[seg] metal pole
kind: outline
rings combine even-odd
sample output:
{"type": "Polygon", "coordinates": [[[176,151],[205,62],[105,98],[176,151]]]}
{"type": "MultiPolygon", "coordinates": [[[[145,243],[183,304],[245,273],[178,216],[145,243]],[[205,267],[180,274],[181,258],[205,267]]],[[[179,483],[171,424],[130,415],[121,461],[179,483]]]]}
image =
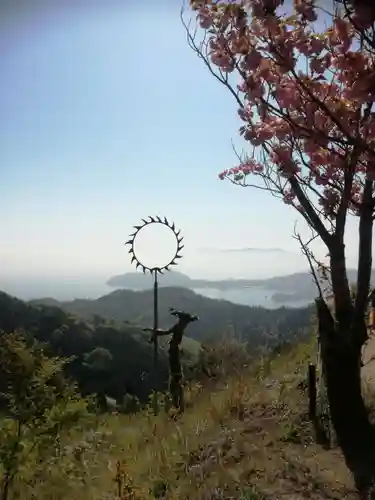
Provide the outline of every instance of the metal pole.
{"type": "MultiPolygon", "coordinates": [[[[158,326],[158,272],[155,268],[153,271],[154,279],[154,297],[153,295],[154,301],[154,322],[153,326],[154,332],[154,377],[156,382],[158,375],[158,337],[156,333],[158,326]]],[[[157,415],[158,413],[158,400],[157,391],[154,391],[153,397],[154,414],[157,415]]]]}
{"type": "Polygon", "coordinates": [[[153,327],[154,331],[154,368],[155,372],[156,372],[158,361],[158,336],[156,335],[156,331],[158,328],[158,279],[157,270],[153,270],[154,278],[154,323],[153,327]]]}

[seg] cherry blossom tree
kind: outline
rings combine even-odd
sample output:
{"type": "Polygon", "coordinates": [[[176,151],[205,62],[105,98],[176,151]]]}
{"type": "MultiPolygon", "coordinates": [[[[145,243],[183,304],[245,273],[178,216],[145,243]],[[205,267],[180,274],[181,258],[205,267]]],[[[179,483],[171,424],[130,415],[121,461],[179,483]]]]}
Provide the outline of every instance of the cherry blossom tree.
{"type": "Polygon", "coordinates": [[[375,9],[368,0],[336,1],[328,8],[329,1],[319,2],[320,7],[312,0],[296,0],[292,3],[279,0],[189,0],[199,27],[193,32],[185,22],[189,43],[217,80],[227,87],[236,104],[241,125],[239,131],[247,145],[247,154],[239,157],[238,166],[222,171],[219,177],[238,185],[265,189],[296,209],[328,250],[334,307],[334,317],[323,300],[317,303],[319,320],[323,325],[326,338],[323,353],[332,417],[341,446],[349,450],[361,448],[371,439],[375,443],[361,393],[360,367],[361,349],[367,338],[365,318],[372,269],[372,237],[375,208],[374,184],[375,180],[375,9]],[[347,275],[345,244],[347,221],[350,214],[358,219],[359,249],[358,269],[355,298],[353,298],[347,275]]]}

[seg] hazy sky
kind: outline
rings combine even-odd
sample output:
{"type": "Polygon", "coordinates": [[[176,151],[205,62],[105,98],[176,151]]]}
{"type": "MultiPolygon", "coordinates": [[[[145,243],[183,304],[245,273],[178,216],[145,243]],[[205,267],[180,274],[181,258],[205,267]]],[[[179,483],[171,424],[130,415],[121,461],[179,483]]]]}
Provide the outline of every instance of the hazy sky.
{"type": "MultiPolygon", "coordinates": [[[[148,215],[160,214],[174,220],[185,236],[185,258],[178,269],[194,277],[263,276],[300,269],[304,262],[298,255],[298,246],[291,236],[297,215],[292,209],[260,191],[239,188],[217,178],[217,172],[237,164],[230,140],[236,141],[240,124],[235,103],[227,91],[219,85],[188,46],[179,16],[181,0],[76,0],[72,1],[2,0],[0,4],[0,117],[0,228],[1,232],[0,263],[2,276],[111,276],[131,269],[125,243],[132,226],[148,215]],[[279,254],[220,252],[216,249],[275,246],[292,252],[279,254]]],[[[161,237],[148,246],[158,257],[169,242],[161,237]]],[[[355,247],[349,245],[348,254],[354,264],[355,247]]],[[[351,232],[350,243],[356,238],[351,232]]]]}

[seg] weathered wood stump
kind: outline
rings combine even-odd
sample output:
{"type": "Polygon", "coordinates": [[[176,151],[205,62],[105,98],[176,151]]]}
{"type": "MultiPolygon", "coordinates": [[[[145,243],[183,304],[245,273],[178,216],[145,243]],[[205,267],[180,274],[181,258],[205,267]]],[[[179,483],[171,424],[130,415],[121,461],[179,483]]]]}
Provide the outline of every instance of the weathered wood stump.
{"type": "Polygon", "coordinates": [[[178,317],[178,322],[169,329],[165,330],[158,329],[158,330],[147,328],[146,331],[152,331],[152,337],[149,342],[154,342],[154,335],[158,336],[171,335],[168,352],[170,377],[169,382],[169,390],[173,406],[180,412],[184,411],[183,377],[183,373],[180,355],[180,347],[185,329],[189,323],[198,320],[197,316],[183,311],[179,311],[171,308],[171,315],[178,317]]]}

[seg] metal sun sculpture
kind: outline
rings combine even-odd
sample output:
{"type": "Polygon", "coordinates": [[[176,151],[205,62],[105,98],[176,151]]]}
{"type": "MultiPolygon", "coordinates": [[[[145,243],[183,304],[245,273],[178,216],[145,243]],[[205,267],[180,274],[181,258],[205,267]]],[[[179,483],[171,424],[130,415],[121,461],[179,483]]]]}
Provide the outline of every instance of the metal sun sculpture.
{"type": "MultiPolygon", "coordinates": [[[[177,265],[182,256],[181,252],[184,247],[182,244],[183,239],[180,235],[181,231],[176,229],[175,224],[168,221],[166,217],[162,218],[158,216],[149,216],[148,219],[141,219],[142,223],[140,225],[134,226],[135,232],[132,233],[129,240],[124,244],[130,246],[129,253],[131,256],[131,263],[136,263],[136,269],[141,268],[144,274],[147,270],[153,275],[154,281],[153,293],[154,297],[154,320],[153,328],[149,329],[152,333],[151,341],[154,343],[154,364],[155,376],[157,372],[158,358],[158,336],[156,333],[158,329],[158,274],[162,274],[166,271],[170,271],[170,267],[177,265]],[[158,224],[169,229],[173,234],[176,240],[176,250],[171,260],[166,265],[153,267],[147,266],[145,262],[141,262],[136,253],[135,248],[135,241],[140,231],[146,227],[153,224],[158,224]]],[[[154,408],[156,414],[158,410],[157,396],[154,392],[154,408]]]]}
{"type": "Polygon", "coordinates": [[[169,271],[169,268],[178,264],[178,260],[182,258],[181,252],[184,247],[182,244],[183,238],[180,234],[182,230],[177,230],[174,223],[169,223],[166,217],[162,218],[158,216],[153,217],[149,215],[148,220],[142,219],[142,224],[134,226],[135,231],[130,236],[131,239],[124,244],[130,246],[129,253],[131,256],[131,263],[136,263],[136,269],[141,268],[144,274],[147,271],[154,275],[158,273],[163,274],[164,271],[169,271]],[[153,224],[160,224],[170,230],[174,235],[176,239],[176,250],[172,259],[165,266],[151,267],[148,266],[139,260],[135,251],[135,241],[140,231],[146,227],[153,224]]]}

